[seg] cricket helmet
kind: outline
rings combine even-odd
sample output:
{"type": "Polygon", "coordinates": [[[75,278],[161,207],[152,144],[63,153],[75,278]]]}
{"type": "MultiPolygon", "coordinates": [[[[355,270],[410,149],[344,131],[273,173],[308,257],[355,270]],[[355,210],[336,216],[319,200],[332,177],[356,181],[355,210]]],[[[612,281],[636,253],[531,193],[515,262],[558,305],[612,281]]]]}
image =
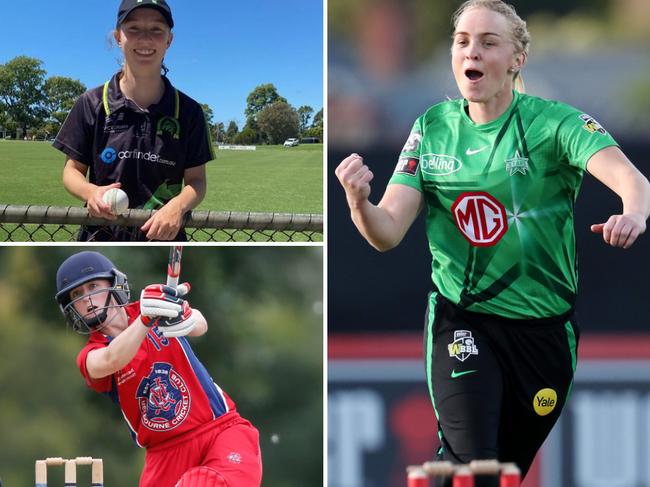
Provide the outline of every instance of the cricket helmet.
{"type": "Polygon", "coordinates": [[[56,277],[57,292],[55,298],[67,322],[78,333],[85,334],[101,329],[106,319],[108,309],[114,307],[122,307],[129,303],[130,292],[126,275],[118,270],[108,258],[97,252],[85,251],[73,255],[64,261],[59,267],[56,277]],[[97,279],[104,279],[110,281],[110,286],[78,297],[72,300],[70,296],[71,291],[84,284],[97,279]],[[92,302],[93,294],[107,293],[106,299],[102,306],[97,306],[93,303],[85,314],[79,313],[73,304],[78,301],[90,296],[92,302]],[[111,305],[111,296],[115,303],[111,305]]]}

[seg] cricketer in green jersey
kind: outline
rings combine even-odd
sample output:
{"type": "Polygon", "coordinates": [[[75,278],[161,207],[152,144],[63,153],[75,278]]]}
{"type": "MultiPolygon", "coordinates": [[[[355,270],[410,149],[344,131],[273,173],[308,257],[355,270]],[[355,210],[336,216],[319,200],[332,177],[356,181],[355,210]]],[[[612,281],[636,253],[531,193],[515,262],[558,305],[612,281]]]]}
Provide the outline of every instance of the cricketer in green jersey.
{"type": "Polygon", "coordinates": [[[444,296],[465,309],[513,318],[541,318],[564,313],[573,306],[577,289],[576,255],[573,222],[573,207],[587,162],[595,153],[607,147],[617,147],[614,139],[589,116],[566,105],[514,92],[511,105],[496,120],[480,125],[473,122],[465,110],[467,100],[444,102],[431,108],[416,121],[390,182],[415,189],[423,195],[423,204],[426,209],[426,229],[433,261],[432,281],[444,296]]]}
{"type": "MultiPolygon", "coordinates": [[[[348,156],[336,169],[357,228],[372,246],[383,252],[399,244],[421,209],[426,209],[426,230],[431,253],[434,290],[429,299],[425,325],[425,354],[428,384],[438,423],[441,446],[437,457],[460,464],[484,457],[516,462],[525,475],[536,453],[562,410],[572,383],[579,334],[573,314],[577,285],[577,264],[572,211],[585,170],[621,197],[623,211],[591,226],[611,246],[629,248],[645,230],[650,211],[650,184],[625,156],[609,133],[591,116],[562,103],[529,96],[514,90],[527,59],[530,39],[525,23],[510,6],[499,0],[470,0],[461,6],[454,17],[452,68],[462,98],[433,106],[416,120],[382,200],[376,206],[369,202],[373,174],[358,153],[348,156]]],[[[494,479],[477,479],[477,486],[498,485],[494,479]]]]}

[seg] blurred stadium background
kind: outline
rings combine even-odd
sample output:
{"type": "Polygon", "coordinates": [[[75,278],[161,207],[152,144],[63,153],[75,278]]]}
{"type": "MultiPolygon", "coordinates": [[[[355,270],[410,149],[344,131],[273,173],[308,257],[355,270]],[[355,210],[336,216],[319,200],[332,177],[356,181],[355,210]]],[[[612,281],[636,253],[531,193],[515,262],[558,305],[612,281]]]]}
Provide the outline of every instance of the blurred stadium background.
{"type": "MultiPolygon", "coordinates": [[[[259,428],[264,466],[264,485],[283,487],[321,486],[323,475],[323,303],[323,249],[315,247],[186,247],[184,252],[181,279],[192,284],[189,301],[205,315],[211,327],[205,336],[190,339],[195,352],[217,383],[232,396],[240,413],[259,428]]],[[[0,444],[0,477],[6,487],[34,485],[34,460],[51,456],[91,456],[105,459],[105,485],[127,487],[137,485],[145,453],[134,445],[119,409],[111,401],[87,388],[76,366],[76,356],[87,340],[66,327],[54,298],[56,269],[64,259],[86,247],[58,246],[0,247],[0,444]]],[[[118,268],[128,275],[132,300],[139,299],[140,290],[149,283],[164,282],[169,248],[161,246],[135,247],[92,247],[108,256],[118,268]]],[[[50,485],[63,485],[63,468],[50,470],[50,485]]],[[[89,474],[80,470],[79,485],[89,485],[89,474]]]]}
{"type": "MultiPolygon", "coordinates": [[[[437,443],[435,420],[426,389],[420,348],[426,297],[430,287],[430,260],[421,217],[398,248],[382,255],[370,248],[355,229],[333,169],[350,151],[362,154],[375,175],[372,199],[376,203],[382,194],[413,121],[431,105],[458,94],[450,68],[451,15],[461,0],[329,0],[328,199],[328,319],[329,325],[328,471],[329,487],[377,487],[405,485],[404,465],[430,460],[437,443]]],[[[587,174],[575,209],[580,268],[578,312],[582,332],[576,381],[571,400],[524,485],[528,487],[650,487],[650,316],[649,312],[650,236],[646,234],[628,251],[606,247],[588,227],[621,210],[618,198],[587,174]]],[[[650,4],[647,0],[510,0],[528,22],[533,38],[529,61],[523,72],[528,94],[564,101],[594,116],[614,135],[628,156],[646,176],[650,176],[648,127],[650,122],[650,4]]]]}

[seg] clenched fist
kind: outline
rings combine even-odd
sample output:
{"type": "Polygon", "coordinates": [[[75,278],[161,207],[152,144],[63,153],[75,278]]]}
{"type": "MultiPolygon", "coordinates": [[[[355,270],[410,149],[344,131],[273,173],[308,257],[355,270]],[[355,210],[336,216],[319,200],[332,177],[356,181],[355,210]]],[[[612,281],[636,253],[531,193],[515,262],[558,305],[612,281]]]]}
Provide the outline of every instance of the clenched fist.
{"type": "Polygon", "coordinates": [[[351,208],[355,208],[367,201],[371,192],[370,183],[374,177],[372,172],[364,163],[363,159],[360,155],[353,153],[342,161],[336,169],[335,173],[345,191],[348,203],[351,208]]]}

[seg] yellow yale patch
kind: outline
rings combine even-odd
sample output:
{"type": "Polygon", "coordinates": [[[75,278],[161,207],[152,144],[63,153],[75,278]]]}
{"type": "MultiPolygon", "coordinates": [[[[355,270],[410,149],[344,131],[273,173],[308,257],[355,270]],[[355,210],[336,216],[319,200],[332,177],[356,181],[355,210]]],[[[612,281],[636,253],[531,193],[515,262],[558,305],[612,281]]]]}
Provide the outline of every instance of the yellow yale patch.
{"type": "Polygon", "coordinates": [[[537,392],[533,400],[533,406],[536,413],[540,416],[545,416],[551,413],[555,409],[557,402],[557,395],[555,390],[550,388],[544,388],[537,392]]]}

